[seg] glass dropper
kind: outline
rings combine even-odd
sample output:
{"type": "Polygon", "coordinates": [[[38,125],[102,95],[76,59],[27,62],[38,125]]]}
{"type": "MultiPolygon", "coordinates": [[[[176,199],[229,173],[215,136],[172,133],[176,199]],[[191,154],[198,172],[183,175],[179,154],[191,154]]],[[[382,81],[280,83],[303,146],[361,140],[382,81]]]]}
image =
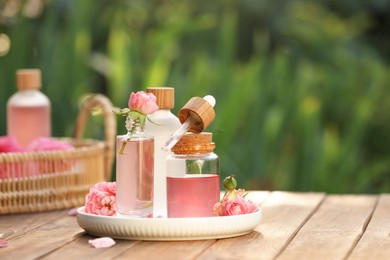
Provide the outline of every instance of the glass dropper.
{"type": "MultiPolygon", "coordinates": [[[[181,138],[191,127],[194,122],[193,123],[193,118],[190,116],[189,116],[186,121],[182,124],[180,128],[175,131],[170,138],[165,144],[162,148],[163,151],[169,151],[181,138]]],[[[202,98],[207,101],[212,107],[214,107],[216,103],[216,101],[214,97],[210,95],[206,95],[206,96],[202,98]]]]}

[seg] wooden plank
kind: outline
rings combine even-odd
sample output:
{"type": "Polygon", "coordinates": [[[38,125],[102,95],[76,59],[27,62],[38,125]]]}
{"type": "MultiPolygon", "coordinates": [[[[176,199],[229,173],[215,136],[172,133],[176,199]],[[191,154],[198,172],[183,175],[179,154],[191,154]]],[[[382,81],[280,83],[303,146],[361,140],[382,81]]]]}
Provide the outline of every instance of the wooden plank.
{"type": "Polygon", "coordinates": [[[250,200],[255,203],[255,204],[259,206],[263,204],[270,195],[271,193],[268,191],[248,191],[248,196],[247,194],[246,199],[250,200]]]}
{"type": "Polygon", "coordinates": [[[30,213],[24,214],[20,214],[6,215],[0,216],[0,238],[4,238],[10,240],[16,237],[22,236],[24,234],[29,232],[34,229],[44,225],[53,221],[60,216],[66,214],[62,211],[49,211],[51,212],[30,213]]]}
{"type": "Polygon", "coordinates": [[[360,259],[364,260],[369,259],[373,259],[377,260],[390,258],[390,194],[384,194],[379,197],[379,200],[377,206],[370,222],[365,232],[356,247],[352,252],[348,259],[360,259]]]}
{"type": "Polygon", "coordinates": [[[273,259],[289,242],[300,228],[307,220],[325,197],[323,193],[301,193],[273,192],[262,205],[263,217],[260,225],[252,232],[244,236],[233,238],[220,240],[202,253],[197,259],[273,259]]]}
{"type": "Polygon", "coordinates": [[[337,195],[333,195],[327,197],[320,207],[305,225],[301,229],[287,247],[278,258],[278,260],[293,259],[344,259],[360,238],[365,229],[367,224],[371,217],[377,201],[377,197],[373,196],[351,196],[346,195],[342,196],[337,195]]]}
{"type": "Polygon", "coordinates": [[[131,250],[134,245],[140,243],[140,241],[132,241],[120,240],[116,239],[116,244],[109,248],[99,249],[93,248],[90,244],[89,246],[88,240],[97,238],[86,234],[66,244],[54,251],[49,253],[40,259],[46,259],[44,260],[55,259],[63,259],[65,255],[67,259],[100,259],[104,260],[108,259],[112,259],[126,251],[131,250]]]}
{"type": "Polygon", "coordinates": [[[215,243],[215,240],[200,240],[198,241],[193,241],[153,242],[145,241],[135,245],[132,249],[125,252],[119,256],[114,259],[194,259],[198,255],[215,243]]]}
{"type": "MultiPolygon", "coordinates": [[[[19,236],[16,236],[9,240],[9,245],[5,248],[1,248],[2,259],[34,259],[47,254],[66,244],[85,233],[78,225],[75,217],[68,216],[67,211],[60,211],[52,214],[46,212],[44,215],[38,214],[43,219],[41,223],[46,223],[42,225],[38,225],[34,224],[35,228],[31,229],[19,236]],[[47,216],[50,216],[49,220],[47,216]]],[[[25,220],[28,222],[28,216],[24,216],[21,220],[25,220]]],[[[36,220],[39,222],[42,220],[36,220]]],[[[13,225],[14,228],[17,225],[13,225]]]]}

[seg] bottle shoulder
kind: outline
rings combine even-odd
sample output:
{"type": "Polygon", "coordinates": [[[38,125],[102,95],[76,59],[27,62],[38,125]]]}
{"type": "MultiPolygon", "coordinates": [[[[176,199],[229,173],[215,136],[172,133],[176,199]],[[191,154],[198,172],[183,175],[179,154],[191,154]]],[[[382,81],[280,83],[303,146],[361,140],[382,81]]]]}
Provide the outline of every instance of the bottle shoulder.
{"type": "Polygon", "coordinates": [[[179,120],[174,114],[169,111],[171,110],[160,110],[162,111],[157,111],[154,113],[150,115],[148,115],[148,118],[153,122],[151,122],[147,120],[145,126],[145,133],[159,131],[157,132],[163,131],[167,131],[172,132],[178,129],[181,125],[180,121],[179,120]]]}
{"type": "Polygon", "coordinates": [[[24,91],[19,91],[13,94],[9,99],[7,103],[8,106],[50,106],[50,101],[48,97],[44,94],[38,90],[22,90],[24,91]]]}
{"type": "Polygon", "coordinates": [[[150,117],[148,118],[159,120],[167,120],[178,121],[179,123],[179,119],[169,110],[158,110],[153,113],[147,116],[150,117]]]}

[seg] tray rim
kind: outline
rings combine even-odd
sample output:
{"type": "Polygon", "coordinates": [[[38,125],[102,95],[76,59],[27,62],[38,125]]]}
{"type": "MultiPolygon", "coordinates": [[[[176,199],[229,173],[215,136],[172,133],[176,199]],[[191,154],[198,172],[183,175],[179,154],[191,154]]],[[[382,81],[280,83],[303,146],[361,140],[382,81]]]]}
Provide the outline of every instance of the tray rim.
{"type": "Polygon", "coordinates": [[[80,227],[91,235],[100,237],[107,236],[118,239],[154,241],[170,241],[193,240],[216,239],[234,237],[244,235],[250,233],[260,224],[262,217],[262,210],[259,206],[256,211],[252,213],[239,215],[229,216],[201,217],[191,218],[140,218],[117,216],[103,216],[86,213],[84,206],[77,209],[77,221],[80,227]]]}

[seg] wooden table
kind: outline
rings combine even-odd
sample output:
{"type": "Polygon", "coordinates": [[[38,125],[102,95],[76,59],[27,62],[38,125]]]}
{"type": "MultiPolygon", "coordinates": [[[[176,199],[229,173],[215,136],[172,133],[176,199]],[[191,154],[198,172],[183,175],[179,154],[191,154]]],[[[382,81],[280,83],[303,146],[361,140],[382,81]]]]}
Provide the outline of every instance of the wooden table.
{"type": "Polygon", "coordinates": [[[8,247],[0,249],[0,259],[148,259],[305,259],[390,259],[390,194],[374,195],[329,195],[318,193],[258,192],[250,192],[250,198],[260,205],[263,211],[262,223],[251,233],[240,237],[215,240],[165,242],[155,242],[116,240],[117,244],[110,248],[102,249],[95,249],[88,244],[88,240],[94,238],[84,232],[78,225],[75,217],[69,216],[66,210],[51,212],[0,216],[0,235],[9,241],[8,247]]]}

